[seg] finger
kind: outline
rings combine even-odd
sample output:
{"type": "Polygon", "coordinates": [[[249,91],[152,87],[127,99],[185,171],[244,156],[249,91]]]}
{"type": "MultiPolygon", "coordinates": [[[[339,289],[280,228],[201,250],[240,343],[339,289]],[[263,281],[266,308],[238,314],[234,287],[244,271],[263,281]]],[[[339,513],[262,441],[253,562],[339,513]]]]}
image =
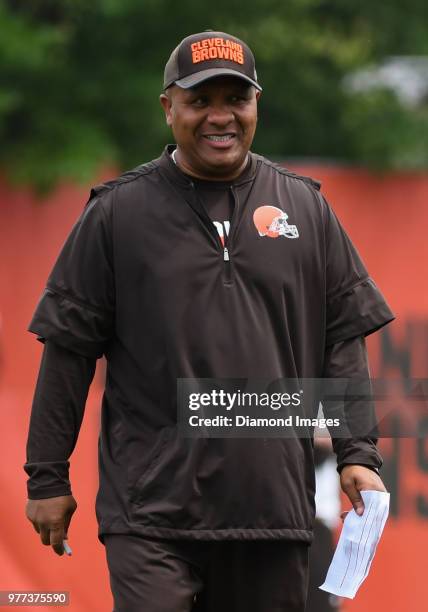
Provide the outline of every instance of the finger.
{"type": "Polygon", "coordinates": [[[343,484],[343,489],[350,501],[355,511],[359,516],[363,515],[364,511],[364,503],[360,493],[356,487],[353,479],[350,481],[345,481],[343,484]]]}
{"type": "Polygon", "coordinates": [[[362,498],[359,492],[355,487],[349,495],[348,493],[348,496],[350,500],[357,515],[362,516],[364,512],[364,503],[362,498]]]}
{"type": "Polygon", "coordinates": [[[65,536],[66,536],[68,531],[71,520],[73,513],[74,512],[71,512],[67,513],[64,519],[64,528],[65,536]]]}
{"type": "Polygon", "coordinates": [[[74,505],[67,510],[64,517],[64,530],[65,538],[63,539],[67,539],[67,535],[71,520],[73,515],[77,508],[77,504],[75,502],[74,505]]]}
{"type": "Polygon", "coordinates": [[[57,555],[61,556],[64,554],[63,539],[65,539],[64,529],[63,526],[55,526],[50,529],[50,544],[57,555]]]}
{"type": "Polygon", "coordinates": [[[50,531],[48,527],[42,526],[41,525],[39,534],[40,532],[41,541],[43,545],[50,545],[50,531]]]}
{"type": "Polygon", "coordinates": [[[340,517],[342,521],[343,522],[348,514],[349,514],[349,511],[345,511],[340,514],[340,517]]]}

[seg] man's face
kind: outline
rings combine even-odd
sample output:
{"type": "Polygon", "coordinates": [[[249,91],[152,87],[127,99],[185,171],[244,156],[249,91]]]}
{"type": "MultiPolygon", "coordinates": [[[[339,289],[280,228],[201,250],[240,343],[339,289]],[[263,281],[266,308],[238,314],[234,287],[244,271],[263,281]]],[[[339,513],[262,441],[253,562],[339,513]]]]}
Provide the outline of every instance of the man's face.
{"type": "Polygon", "coordinates": [[[184,171],[196,177],[208,180],[230,180],[238,176],[245,166],[247,154],[254,137],[257,120],[257,102],[260,92],[240,78],[225,76],[211,79],[194,88],[188,89],[172,86],[159,98],[165,111],[167,123],[171,126],[177,145],[177,159],[180,166],[184,171]]]}

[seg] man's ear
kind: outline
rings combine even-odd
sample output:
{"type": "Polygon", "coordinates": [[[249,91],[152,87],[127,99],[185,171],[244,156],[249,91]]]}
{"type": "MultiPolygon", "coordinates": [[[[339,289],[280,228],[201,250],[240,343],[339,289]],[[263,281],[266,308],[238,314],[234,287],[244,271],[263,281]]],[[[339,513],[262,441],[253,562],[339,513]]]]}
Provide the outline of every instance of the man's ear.
{"type": "Polygon", "coordinates": [[[256,90],[256,99],[258,102],[262,93],[260,90],[256,90]]]}
{"type": "Polygon", "coordinates": [[[171,126],[172,122],[171,109],[172,102],[170,98],[167,94],[163,93],[160,96],[160,102],[164,110],[166,119],[167,126],[171,126]]]}

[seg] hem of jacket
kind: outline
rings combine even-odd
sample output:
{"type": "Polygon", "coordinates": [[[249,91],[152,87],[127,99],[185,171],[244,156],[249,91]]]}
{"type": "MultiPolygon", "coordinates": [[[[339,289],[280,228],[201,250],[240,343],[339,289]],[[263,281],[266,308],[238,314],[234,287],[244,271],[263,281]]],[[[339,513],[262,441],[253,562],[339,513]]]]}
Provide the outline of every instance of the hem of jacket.
{"type": "Polygon", "coordinates": [[[105,535],[112,535],[116,534],[127,535],[135,535],[165,539],[196,540],[218,541],[223,540],[286,540],[299,541],[309,544],[313,541],[313,533],[312,529],[278,528],[274,529],[252,528],[208,529],[179,529],[151,526],[144,526],[139,524],[131,523],[128,525],[122,522],[116,522],[106,523],[101,521],[99,525],[98,537],[101,543],[104,544],[103,539],[105,535]]]}

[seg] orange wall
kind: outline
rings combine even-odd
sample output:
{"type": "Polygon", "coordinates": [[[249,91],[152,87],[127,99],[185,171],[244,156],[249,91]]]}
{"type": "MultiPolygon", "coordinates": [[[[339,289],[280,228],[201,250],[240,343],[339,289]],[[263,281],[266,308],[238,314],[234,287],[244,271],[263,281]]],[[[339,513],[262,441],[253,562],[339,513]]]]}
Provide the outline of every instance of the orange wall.
{"type": "MultiPolygon", "coordinates": [[[[38,202],[26,189],[12,190],[0,181],[0,311],[2,318],[0,341],[0,397],[3,417],[2,458],[0,465],[0,590],[21,589],[70,590],[72,612],[103,612],[112,608],[103,548],[97,541],[94,505],[97,484],[96,461],[96,441],[99,417],[100,383],[93,385],[79,442],[72,461],[73,490],[79,504],[69,535],[74,554],[72,558],[58,557],[39,543],[38,537],[24,516],[25,496],[25,475],[21,467],[25,460],[26,429],[41,348],[34,338],[25,331],[47,275],[66,236],[86,201],[88,190],[65,184],[44,202],[38,202]]],[[[322,180],[324,193],[332,204],[397,316],[397,320],[383,334],[388,342],[381,343],[381,332],[369,340],[373,374],[401,377],[407,359],[411,377],[428,377],[428,284],[426,270],[428,259],[428,175],[397,174],[377,177],[361,170],[326,167],[294,166],[296,170],[322,180]]],[[[394,508],[369,576],[355,600],[344,605],[346,612],[422,610],[428,597],[428,588],[424,568],[425,552],[428,548],[428,516],[423,515],[428,503],[428,443],[402,439],[382,442],[386,465],[385,478],[394,495],[394,508]]]]}

